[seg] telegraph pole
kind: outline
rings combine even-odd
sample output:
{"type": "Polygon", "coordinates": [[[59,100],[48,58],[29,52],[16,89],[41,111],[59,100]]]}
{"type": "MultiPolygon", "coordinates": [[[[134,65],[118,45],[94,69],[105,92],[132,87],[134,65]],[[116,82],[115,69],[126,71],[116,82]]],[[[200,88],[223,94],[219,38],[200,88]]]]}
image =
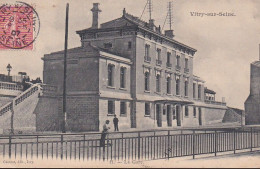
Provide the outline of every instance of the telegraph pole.
{"type": "Polygon", "coordinates": [[[66,115],[67,117],[66,110],[66,87],[67,71],[67,52],[68,36],[68,19],[69,9],[69,5],[67,2],[66,9],[66,13],[65,30],[65,43],[64,47],[65,45],[64,54],[64,71],[63,88],[63,107],[62,124],[62,133],[66,133],[66,115]]]}

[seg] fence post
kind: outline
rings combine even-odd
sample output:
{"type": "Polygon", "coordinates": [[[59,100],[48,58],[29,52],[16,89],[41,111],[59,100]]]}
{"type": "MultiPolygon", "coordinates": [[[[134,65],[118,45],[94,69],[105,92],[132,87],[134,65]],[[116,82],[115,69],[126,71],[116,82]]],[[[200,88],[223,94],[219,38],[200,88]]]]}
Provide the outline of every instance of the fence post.
{"type": "Polygon", "coordinates": [[[12,144],[11,140],[12,138],[11,137],[13,136],[9,135],[9,158],[11,158],[11,144],[12,144]]]}
{"type": "Polygon", "coordinates": [[[140,160],[140,143],[141,145],[140,138],[140,132],[138,132],[138,160],[140,160]]]}
{"type": "Polygon", "coordinates": [[[170,148],[170,131],[168,129],[168,147],[167,148],[168,152],[167,150],[168,155],[168,159],[169,161],[170,151],[171,151],[170,148]]]}
{"type": "Polygon", "coordinates": [[[251,149],[250,149],[252,153],[253,149],[253,128],[251,126],[251,149]]]}
{"type": "Polygon", "coordinates": [[[236,152],[236,130],[234,128],[234,155],[236,152]]]}
{"type": "Polygon", "coordinates": [[[37,160],[38,158],[38,147],[39,139],[38,134],[36,139],[37,145],[36,144],[37,147],[37,151],[36,149],[37,153],[37,160]]]}
{"type": "Polygon", "coordinates": [[[61,134],[61,159],[63,159],[63,134],[61,134]]]}
{"type": "Polygon", "coordinates": [[[195,130],[193,130],[193,136],[192,134],[193,138],[192,136],[193,146],[193,159],[195,159],[195,130]]]}
{"type": "Polygon", "coordinates": [[[217,140],[217,131],[215,129],[215,156],[217,156],[217,143],[218,145],[217,140]]]}

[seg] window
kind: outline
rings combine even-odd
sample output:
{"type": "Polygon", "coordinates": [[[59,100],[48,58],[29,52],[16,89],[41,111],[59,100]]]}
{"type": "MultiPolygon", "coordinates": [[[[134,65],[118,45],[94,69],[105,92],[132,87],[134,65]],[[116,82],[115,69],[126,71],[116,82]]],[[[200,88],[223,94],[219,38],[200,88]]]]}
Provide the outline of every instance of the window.
{"type": "Polygon", "coordinates": [[[161,49],[157,49],[157,58],[155,59],[160,60],[161,60],[161,49]]]}
{"type": "Polygon", "coordinates": [[[171,63],[171,53],[169,52],[167,52],[167,63],[171,63]]]}
{"type": "Polygon", "coordinates": [[[196,117],[196,107],[193,107],[193,116],[196,117]]]}
{"type": "Polygon", "coordinates": [[[180,77],[178,75],[176,78],[176,95],[180,95],[180,77]]]}
{"type": "Polygon", "coordinates": [[[120,70],[120,88],[126,88],[125,84],[126,82],[125,83],[126,78],[125,75],[126,77],[125,72],[126,74],[126,68],[125,67],[121,67],[120,70]]]}
{"type": "Polygon", "coordinates": [[[185,116],[188,117],[189,115],[189,111],[188,106],[185,106],[185,116]]]}
{"type": "Polygon", "coordinates": [[[176,63],[177,67],[180,67],[180,56],[178,54],[176,58],[176,63]]]}
{"type": "Polygon", "coordinates": [[[112,48],[112,43],[104,43],[104,48],[112,48]]]}
{"type": "Polygon", "coordinates": [[[114,65],[109,64],[108,67],[108,86],[114,86],[114,65]]]}
{"type": "Polygon", "coordinates": [[[198,87],[198,99],[201,99],[201,84],[199,84],[198,87]]]}
{"type": "Polygon", "coordinates": [[[177,119],[176,118],[176,112],[175,108],[172,109],[173,115],[173,120],[177,119]]]}
{"type": "Polygon", "coordinates": [[[126,115],[126,102],[120,102],[120,115],[126,115]]]}
{"type": "Polygon", "coordinates": [[[167,88],[167,94],[171,94],[171,78],[169,77],[168,76],[166,80],[167,88]]]}
{"type": "Polygon", "coordinates": [[[185,58],[185,68],[188,69],[188,58],[185,58]]]}
{"type": "Polygon", "coordinates": [[[158,73],[156,76],[156,92],[160,92],[160,75],[158,73]]]}
{"type": "Polygon", "coordinates": [[[149,57],[150,51],[150,46],[149,45],[145,45],[145,57],[149,57]]]}
{"type": "Polygon", "coordinates": [[[149,72],[145,72],[145,91],[149,91],[150,89],[149,80],[150,76],[149,72]]]}
{"type": "Polygon", "coordinates": [[[146,116],[150,116],[150,103],[145,103],[145,114],[146,116]]]}
{"type": "Polygon", "coordinates": [[[128,43],[128,49],[131,49],[132,47],[132,42],[130,40],[128,43]]]}
{"type": "Polygon", "coordinates": [[[108,114],[111,115],[115,114],[115,102],[110,100],[108,102],[108,114]]]}
{"type": "Polygon", "coordinates": [[[188,80],[185,80],[184,84],[185,92],[184,91],[185,96],[188,96],[188,80]]]}
{"type": "Polygon", "coordinates": [[[196,98],[196,83],[193,83],[193,98],[196,98]]]}

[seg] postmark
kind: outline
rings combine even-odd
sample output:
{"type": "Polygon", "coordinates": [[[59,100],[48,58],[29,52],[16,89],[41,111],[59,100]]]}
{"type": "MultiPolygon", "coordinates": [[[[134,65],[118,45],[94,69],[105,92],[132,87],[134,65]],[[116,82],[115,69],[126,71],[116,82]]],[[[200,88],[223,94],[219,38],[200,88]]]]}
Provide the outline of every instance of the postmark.
{"type": "Polygon", "coordinates": [[[34,46],[34,42],[36,39],[39,33],[40,27],[40,20],[38,14],[34,8],[30,5],[26,3],[22,2],[15,2],[17,3],[9,4],[2,4],[0,7],[0,50],[3,49],[27,49],[32,50],[34,46]]]}

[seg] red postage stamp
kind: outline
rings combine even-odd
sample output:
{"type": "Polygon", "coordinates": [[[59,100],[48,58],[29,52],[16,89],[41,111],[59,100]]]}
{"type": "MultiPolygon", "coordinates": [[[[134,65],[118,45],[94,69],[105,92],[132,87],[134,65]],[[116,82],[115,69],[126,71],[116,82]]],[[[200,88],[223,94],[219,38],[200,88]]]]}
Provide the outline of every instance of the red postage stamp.
{"type": "Polygon", "coordinates": [[[0,50],[3,49],[23,49],[32,50],[34,46],[33,47],[33,43],[38,35],[40,26],[39,16],[33,7],[25,3],[21,2],[18,2],[14,4],[4,4],[0,6],[0,50]]]}

